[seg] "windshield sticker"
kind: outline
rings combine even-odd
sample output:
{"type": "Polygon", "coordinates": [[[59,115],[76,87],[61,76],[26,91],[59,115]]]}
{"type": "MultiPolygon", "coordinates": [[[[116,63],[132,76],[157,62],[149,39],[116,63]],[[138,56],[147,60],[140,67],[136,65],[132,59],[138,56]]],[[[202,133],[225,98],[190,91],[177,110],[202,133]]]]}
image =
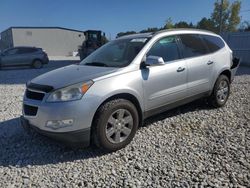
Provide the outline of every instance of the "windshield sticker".
{"type": "Polygon", "coordinates": [[[145,43],[147,40],[147,38],[135,38],[137,39],[133,39],[129,42],[140,42],[145,43]]]}

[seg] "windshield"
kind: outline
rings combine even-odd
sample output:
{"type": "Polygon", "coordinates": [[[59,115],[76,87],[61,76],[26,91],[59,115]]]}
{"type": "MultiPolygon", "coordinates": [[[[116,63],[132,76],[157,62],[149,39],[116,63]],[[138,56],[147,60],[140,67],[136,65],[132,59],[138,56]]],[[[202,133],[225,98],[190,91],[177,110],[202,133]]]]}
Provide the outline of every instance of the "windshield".
{"type": "Polygon", "coordinates": [[[114,40],[108,43],[97,50],[84,59],[80,64],[81,65],[95,66],[116,67],[124,67],[130,64],[132,61],[140,51],[144,45],[145,45],[149,38],[131,38],[129,39],[120,39],[114,40]]]}

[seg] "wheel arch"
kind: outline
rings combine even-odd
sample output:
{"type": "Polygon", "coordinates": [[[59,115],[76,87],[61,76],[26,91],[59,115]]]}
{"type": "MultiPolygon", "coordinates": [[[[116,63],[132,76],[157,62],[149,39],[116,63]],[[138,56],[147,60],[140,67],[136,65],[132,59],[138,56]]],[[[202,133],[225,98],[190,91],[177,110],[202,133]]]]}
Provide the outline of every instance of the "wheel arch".
{"type": "Polygon", "coordinates": [[[43,64],[44,64],[43,60],[39,58],[34,58],[32,61],[32,65],[33,65],[35,61],[39,61],[43,64]]]}
{"type": "Polygon", "coordinates": [[[224,75],[228,77],[228,78],[231,83],[231,75],[232,77],[231,72],[229,69],[226,69],[222,71],[219,75],[220,77],[220,75],[224,75]]]}
{"type": "Polygon", "coordinates": [[[138,101],[137,97],[130,93],[119,93],[115,94],[111,96],[110,96],[103,101],[102,102],[98,107],[95,112],[92,120],[91,129],[91,136],[93,133],[93,129],[94,125],[93,127],[94,119],[96,118],[97,114],[98,111],[101,106],[106,103],[112,100],[117,99],[125,99],[133,103],[135,106],[138,112],[139,118],[139,125],[140,127],[143,123],[143,113],[139,100],[138,101]]]}

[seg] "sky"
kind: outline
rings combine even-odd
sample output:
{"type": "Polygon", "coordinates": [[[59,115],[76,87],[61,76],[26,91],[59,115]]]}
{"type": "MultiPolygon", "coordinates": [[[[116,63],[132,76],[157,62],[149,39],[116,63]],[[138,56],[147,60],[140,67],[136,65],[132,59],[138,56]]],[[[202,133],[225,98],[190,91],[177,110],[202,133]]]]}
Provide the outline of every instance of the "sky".
{"type": "MultiPolygon", "coordinates": [[[[133,30],[138,31],[151,27],[162,27],[167,19],[171,17],[174,23],[175,22],[183,21],[196,23],[203,17],[209,17],[213,10],[213,5],[216,0],[0,0],[0,32],[12,26],[34,26],[45,27],[50,26],[63,27],[80,30],[96,29],[105,32],[108,38],[114,38],[118,32],[133,30]]],[[[242,11],[240,14],[242,18],[242,21],[250,21],[250,0],[242,0],[242,11]]]]}

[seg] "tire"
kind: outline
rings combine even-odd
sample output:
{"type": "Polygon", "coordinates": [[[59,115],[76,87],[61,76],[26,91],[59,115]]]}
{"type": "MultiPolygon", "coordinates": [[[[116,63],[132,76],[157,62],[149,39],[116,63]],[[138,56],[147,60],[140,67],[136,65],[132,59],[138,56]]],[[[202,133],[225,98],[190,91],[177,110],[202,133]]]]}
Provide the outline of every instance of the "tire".
{"type": "Polygon", "coordinates": [[[123,99],[115,99],[104,104],[99,108],[96,115],[94,119],[92,130],[92,140],[96,146],[107,151],[115,151],[120,149],[124,147],[131,142],[135,134],[139,124],[139,118],[138,113],[136,108],[130,101],[123,99]]]}
{"type": "Polygon", "coordinates": [[[33,68],[38,69],[42,68],[43,66],[43,64],[41,60],[34,60],[33,64],[32,65],[33,68]]]}
{"type": "Polygon", "coordinates": [[[223,107],[226,103],[230,94],[230,83],[228,77],[224,75],[220,75],[217,80],[214,86],[213,91],[211,95],[208,100],[210,104],[214,107],[219,108],[219,107],[223,107]]]}

